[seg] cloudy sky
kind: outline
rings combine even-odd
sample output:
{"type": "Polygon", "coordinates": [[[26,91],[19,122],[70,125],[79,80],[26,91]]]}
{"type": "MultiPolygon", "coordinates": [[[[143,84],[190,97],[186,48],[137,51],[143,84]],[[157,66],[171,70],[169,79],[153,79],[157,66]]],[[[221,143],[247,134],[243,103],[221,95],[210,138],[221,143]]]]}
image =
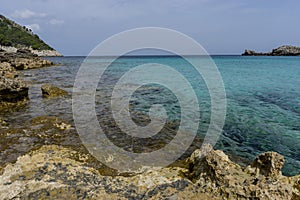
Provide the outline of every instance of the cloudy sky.
{"type": "Polygon", "coordinates": [[[246,48],[261,51],[267,51],[275,47],[285,44],[300,45],[300,27],[299,23],[300,15],[300,0],[294,0],[181,0],[1,0],[0,13],[21,24],[29,27],[50,45],[65,55],[86,55],[99,43],[110,36],[124,30],[140,27],[151,26],[170,28],[184,33],[190,36],[200,43],[210,54],[240,54],[246,48]]]}

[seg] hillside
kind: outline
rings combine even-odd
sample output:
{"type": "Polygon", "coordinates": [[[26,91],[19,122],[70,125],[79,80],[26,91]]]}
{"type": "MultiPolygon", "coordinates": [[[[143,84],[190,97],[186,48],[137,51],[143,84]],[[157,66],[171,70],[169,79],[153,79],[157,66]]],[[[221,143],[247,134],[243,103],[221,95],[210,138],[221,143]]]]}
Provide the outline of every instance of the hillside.
{"type": "Polygon", "coordinates": [[[40,39],[38,35],[34,34],[31,30],[24,26],[22,26],[9,19],[2,15],[0,15],[0,43],[1,49],[5,51],[9,51],[8,49],[11,51],[16,51],[17,49],[21,49],[25,48],[29,49],[34,53],[40,56],[49,56],[47,55],[59,56],[60,54],[42,40],[40,39]],[[14,48],[7,48],[9,47],[13,47],[14,48]]]}

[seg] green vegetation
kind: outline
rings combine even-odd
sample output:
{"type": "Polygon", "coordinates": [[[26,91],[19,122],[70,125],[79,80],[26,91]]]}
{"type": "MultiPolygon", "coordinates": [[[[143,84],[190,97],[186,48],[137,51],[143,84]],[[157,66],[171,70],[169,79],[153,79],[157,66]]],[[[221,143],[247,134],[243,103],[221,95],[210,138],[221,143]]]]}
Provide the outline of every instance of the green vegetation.
{"type": "Polygon", "coordinates": [[[8,19],[1,15],[0,16],[0,45],[6,46],[23,47],[30,47],[30,45],[33,49],[40,50],[53,50],[53,48],[52,48],[40,39],[37,35],[32,33],[32,31],[24,26],[23,27],[8,19]]]}

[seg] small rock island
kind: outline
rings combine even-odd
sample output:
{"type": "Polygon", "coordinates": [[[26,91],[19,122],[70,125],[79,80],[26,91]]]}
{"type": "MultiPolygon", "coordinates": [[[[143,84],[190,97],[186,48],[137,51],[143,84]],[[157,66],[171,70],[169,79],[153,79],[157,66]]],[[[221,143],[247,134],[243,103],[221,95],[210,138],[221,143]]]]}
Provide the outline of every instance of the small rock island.
{"type": "Polygon", "coordinates": [[[248,50],[246,49],[244,53],[241,55],[246,56],[300,56],[300,47],[284,45],[274,49],[270,52],[263,53],[261,52],[257,52],[252,50],[248,50]]]}

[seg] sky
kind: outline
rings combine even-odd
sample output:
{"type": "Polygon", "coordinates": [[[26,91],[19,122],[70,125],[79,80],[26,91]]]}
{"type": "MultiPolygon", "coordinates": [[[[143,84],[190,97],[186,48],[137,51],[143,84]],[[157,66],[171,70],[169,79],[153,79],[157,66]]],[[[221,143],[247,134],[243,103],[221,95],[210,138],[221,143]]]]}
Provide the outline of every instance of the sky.
{"type": "Polygon", "coordinates": [[[47,43],[64,55],[86,55],[101,42],[111,36],[125,30],[143,27],[161,27],[173,29],[181,32],[191,37],[201,44],[209,54],[241,54],[246,48],[258,51],[268,51],[281,45],[291,45],[300,46],[300,0],[190,0],[0,0],[0,13],[22,25],[29,27],[47,43]]]}

